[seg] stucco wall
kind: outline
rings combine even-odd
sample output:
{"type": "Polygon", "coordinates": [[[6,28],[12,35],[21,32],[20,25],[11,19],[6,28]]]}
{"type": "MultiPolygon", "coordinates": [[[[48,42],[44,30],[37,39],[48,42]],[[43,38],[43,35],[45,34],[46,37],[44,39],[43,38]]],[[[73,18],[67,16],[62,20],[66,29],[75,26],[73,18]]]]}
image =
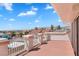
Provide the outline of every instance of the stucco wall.
{"type": "Polygon", "coordinates": [[[59,16],[60,16],[61,20],[65,23],[69,23],[73,22],[74,18],[78,15],[79,9],[79,4],[78,3],[74,4],[76,3],[56,3],[52,4],[52,5],[59,16]]]}

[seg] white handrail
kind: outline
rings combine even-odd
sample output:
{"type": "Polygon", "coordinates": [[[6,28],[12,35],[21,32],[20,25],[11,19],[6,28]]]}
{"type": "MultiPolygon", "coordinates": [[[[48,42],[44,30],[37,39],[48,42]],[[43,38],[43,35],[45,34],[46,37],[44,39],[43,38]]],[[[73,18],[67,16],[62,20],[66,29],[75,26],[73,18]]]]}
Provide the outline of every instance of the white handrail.
{"type": "Polygon", "coordinates": [[[8,54],[11,55],[16,55],[26,50],[27,50],[27,42],[23,39],[25,38],[15,38],[17,39],[12,39],[9,45],[8,46],[8,54]]]}
{"type": "Polygon", "coordinates": [[[49,34],[43,33],[44,34],[40,33],[37,33],[39,34],[26,35],[25,35],[21,38],[16,38],[11,40],[9,46],[8,44],[8,49],[9,55],[16,55],[20,53],[25,50],[30,51],[32,49],[37,48],[43,43],[47,43],[48,37],[47,39],[48,35],[49,34]]]}

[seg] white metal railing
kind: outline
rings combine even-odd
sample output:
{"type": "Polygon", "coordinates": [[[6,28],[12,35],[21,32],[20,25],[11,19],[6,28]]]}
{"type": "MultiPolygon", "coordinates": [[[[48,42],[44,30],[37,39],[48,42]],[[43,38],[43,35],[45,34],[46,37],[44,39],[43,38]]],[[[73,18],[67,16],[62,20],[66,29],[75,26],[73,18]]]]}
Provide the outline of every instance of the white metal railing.
{"type": "Polygon", "coordinates": [[[49,35],[46,33],[38,33],[38,36],[41,42],[41,45],[43,43],[47,43],[48,39],[49,39],[49,35]]]}
{"type": "Polygon", "coordinates": [[[16,55],[26,50],[27,50],[27,45],[28,47],[27,43],[24,38],[18,38],[10,40],[10,44],[8,46],[8,55],[16,55]]]}
{"type": "Polygon", "coordinates": [[[33,46],[39,47],[41,44],[40,39],[38,35],[39,34],[34,34],[33,42],[33,46]],[[39,46],[36,46],[37,45],[39,46]]]}
{"type": "Polygon", "coordinates": [[[27,39],[28,45],[28,50],[29,50],[39,47],[41,45],[40,40],[37,34],[33,34],[31,35],[24,35],[23,37],[27,39]]]}
{"type": "Polygon", "coordinates": [[[28,35],[24,35],[23,37],[19,38],[11,39],[9,44],[8,45],[8,49],[6,47],[6,51],[7,49],[8,51],[8,55],[15,56],[13,55],[17,55],[26,50],[27,52],[31,50],[31,49],[38,48],[41,44],[46,43],[48,42],[46,41],[58,39],[61,37],[61,39],[67,38],[66,39],[68,38],[64,35],[67,33],[63,32],[65,33],[60,32],[62,33],[54,32],[56,33],[52,32],[44,32],[46,33],[41,33],[28,35]],[[62,35],[63,35],[63,36],[62,37],[62,35]]]}
{"type": "Polygon", "coordinates": [[[25,35],[25,36],[23,36],[22,38],[15,38],[15,39],[12,39],[10,40],[10,44],[8,45],[8,55],[12,55],[13,56],[13,55],[16,55],[19,54],[24,51],[27,50],[27,52],[30,51],[31,49],[38,48],[42,43],[47,43],[48,38],[47,37],[49,36],[45,33],[43,34],[41,33],[41,34],[39,33],[38,34],[33,34],[33,35],[25,35]],[[40,35],[39,34],[40,34],[40,35]]]}

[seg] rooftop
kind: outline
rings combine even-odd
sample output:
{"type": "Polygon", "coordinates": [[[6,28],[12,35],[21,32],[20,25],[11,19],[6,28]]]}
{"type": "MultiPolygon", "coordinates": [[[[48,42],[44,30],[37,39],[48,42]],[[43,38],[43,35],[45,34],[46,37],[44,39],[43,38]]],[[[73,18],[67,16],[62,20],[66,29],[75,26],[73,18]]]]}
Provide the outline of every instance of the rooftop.
{"type": "Polygon", "coordinates": [[[48,41],[48,44],[41,45],[38,49],[31,50],[30,52],[25,55],[26,56],[74,56],[73,50],[71,44],[69,40],[51,40],[53,41],[48,41]]]}

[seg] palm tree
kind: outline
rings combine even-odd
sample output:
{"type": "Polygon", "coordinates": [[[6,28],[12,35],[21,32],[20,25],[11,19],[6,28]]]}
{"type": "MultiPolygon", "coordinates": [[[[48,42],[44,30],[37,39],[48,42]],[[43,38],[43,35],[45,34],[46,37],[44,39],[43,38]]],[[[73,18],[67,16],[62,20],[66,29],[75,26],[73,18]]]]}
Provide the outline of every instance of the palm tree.
{"type": "Polygon", "coordinates": [[[59,25],[58,24],[57,29],[61,29],[61,26],[59,25]]]}
{"type": "Polygon", "coordinates": [[[54,30],[54,26],[52,24],[51,26],[51,30],[53,31],[54,30]]]}

